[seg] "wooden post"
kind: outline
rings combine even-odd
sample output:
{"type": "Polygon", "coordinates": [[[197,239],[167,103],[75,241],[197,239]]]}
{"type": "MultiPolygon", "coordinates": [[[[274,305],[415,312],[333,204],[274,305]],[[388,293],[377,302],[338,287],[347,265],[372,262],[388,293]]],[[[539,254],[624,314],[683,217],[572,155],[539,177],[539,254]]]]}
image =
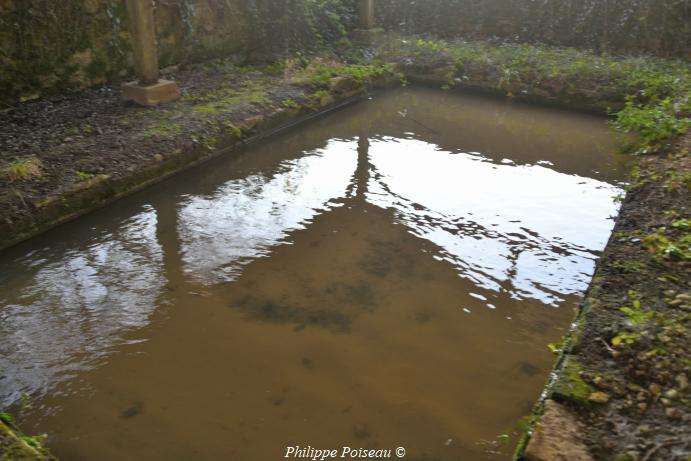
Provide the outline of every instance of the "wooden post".
{"type": "Polygon", "coordinates": [[[154,105],[171,101],[179,98],[180,92],[175,82],[159,79],[159,72],[152,0],[125,0],[129,21],[129,28],[131,36],[136,75],[139,81],[123,84],[123,96],[127,99],[132,100],[142,105],[154,105]]]}
{"type": "Polygon", "coordinates": [[[129,18],[129,28],[132,39],[132,43],[136,73],[140,84],[145,85],[157,82],[159,78],[159,73],[154,22],[153,7],[151,0],[126,0],[126,5],[129,18]]]}
{"type": "Polygon", "coordinates": [[[360,0],[359,4],[360,28],[366,30],[370,29],[374,27],[374,0],[360,0]]]}

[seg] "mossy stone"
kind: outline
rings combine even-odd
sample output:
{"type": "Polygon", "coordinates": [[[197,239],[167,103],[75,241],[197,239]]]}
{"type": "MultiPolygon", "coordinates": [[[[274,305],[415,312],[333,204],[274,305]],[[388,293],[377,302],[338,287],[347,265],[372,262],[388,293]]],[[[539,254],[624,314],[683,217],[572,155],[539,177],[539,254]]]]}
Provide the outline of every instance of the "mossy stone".
{"type": "Polygon", "coordinates": [[[591,385],[585,382],[581,376],[582,368],[574,356],[566,356],[563,365],[559,371],[557,379],[553,387],[553,395],[556,400],[566,400],[581,405],[588,405],[590,395],[596,391],[591,385]]]}

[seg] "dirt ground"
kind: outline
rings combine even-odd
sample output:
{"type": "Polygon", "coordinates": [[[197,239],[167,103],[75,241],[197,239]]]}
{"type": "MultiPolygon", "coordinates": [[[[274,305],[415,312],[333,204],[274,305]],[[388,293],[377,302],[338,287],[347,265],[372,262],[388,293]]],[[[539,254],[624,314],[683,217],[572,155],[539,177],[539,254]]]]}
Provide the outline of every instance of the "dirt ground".
{"type": "Polygon", "coordinates": [[[688,242],[691,199],[689,179],[691,164],[688,152],[691,137],[686,136],[670,153],[645,156],[640,160],[640,172],[634,175],[632,189],[625,200],[612,239],[594,280],[582,334],[575,345],[573,359],[581,366],[580,377],[593,389],[585,401],[571,402],[585,424],[586,441],[596,459],[641,460],[688,460],[691,455],[691,388],[689,384],[691,360],[691,261],[688,242]]]}
{"type": "Polygon", "coordinates": [[[317,89],[308,85],[296,85],[266,68],[237,68],[222,61],[180,69],[173,69],[166,75],[176,80],[182,89],[183,96],[179,101],[160,107],[144,108],[122,100],[118,84],[68,93],[17,105],[0,111],[0,249],[22,236],[28,236],[66,215],[90,207],[88,203],[65,204],[62,209],[46,211],[47,207],[55,208],[55,203],[69,201],[72,195],[105,182],[113,183],[137,175],[143,170],[174,156],[199,156],[199,150],[213,151],[222,137],[240,140],[252,134],[265,117],[276,116],[316,102],[309,97],[317,89]],[[12,165],[28,161],[36,167],[24,178],[11,174],[12,165]]]}

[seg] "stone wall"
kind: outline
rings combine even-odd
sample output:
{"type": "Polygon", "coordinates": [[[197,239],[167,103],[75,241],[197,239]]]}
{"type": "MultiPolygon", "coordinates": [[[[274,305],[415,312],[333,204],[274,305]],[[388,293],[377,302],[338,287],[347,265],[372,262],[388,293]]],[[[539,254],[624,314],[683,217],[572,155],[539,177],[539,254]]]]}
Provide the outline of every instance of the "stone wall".
{"type": "MultiPolygon", "coordinates": [[[[34,98],[52,91],[94,85],[129,77],[132,73],[131,49],[125,8],[123,0],[0,0],[0,102],[8,103],[34,98]]],[[[275,53],[297,49],[313,49],[345,38],[355,22],[356,11],[354,2],[349,0],[154,0],[161,67],[216,57],[234,57],[240,62],[265,58],[275,53]]]]}
{"type": "MultiPolygon", "coordinates": [[[[691,58],[691,0],[374,0],[377,24],[387,29],[410,33],[473,39],[493,38],[571,46],[618,53],[643,53],[691,58]]],[[[67,88],[82,87],[128,78],[132,73],[132,60],[126,13],[123,0],[0,0],[0,104],[10,104],[67,88]]],[[[216,57],[235,57],[239,63],[269,59],[277,53],[301,49],[312,49],[346,40],[349,32],[357,26],[357,0],[152,0],[156,6],[156,17],[161,67],[216,57]]]]}
{"type": "Polygon", "coordinates": [[[687,0],[433,0],[376,0],[376,14],[380,25],[386,29],[418,34],[431,34],[444,37],[487,38],[496,38],[522,42],[543,42],[548,44],[577,47],[623,54],[645,53],[668,57],[691,57],[691,1],[687,0]]]}

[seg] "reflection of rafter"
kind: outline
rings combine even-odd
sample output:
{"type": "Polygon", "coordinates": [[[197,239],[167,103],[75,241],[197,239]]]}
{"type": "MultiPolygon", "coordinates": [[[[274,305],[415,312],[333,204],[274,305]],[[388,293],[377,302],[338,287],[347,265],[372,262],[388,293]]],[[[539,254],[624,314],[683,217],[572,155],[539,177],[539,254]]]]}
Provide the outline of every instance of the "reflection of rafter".
{"type": "Polygon", "coordinates": [[[370,144],[366,135],[362,134],[358,137],[357,158],[357,165],[352,182],[348,185],[345,196],[346,200],[354,198],[359,201],[364,201],[367,193],[370,173],[374,168],[369,159],[369,150],[370,144]]]}
{"type": "MultiPolygon", "coordinates": [[[[591,255],[593,253],[575,245],[565,243],[563,247],[558,247],[547,239],[524,228],[521,228],[532,236],[532,240],[518,234],[504,234],[485,227],[474,221],[468,221],[451,226],[440,224],[441,219],[449,222],[448,218],[443,216],[433,217],[435,213],[416,203],[408,203],[406,208],[404,203],[400,203],[397,209],[402,215],[402,221],[410,227],[412,233],[424,238],[425,232],[430,232],[436,229],[442,230],[452,235],[461,235],[479,240],[484,239],[498,241],[505,245],[508,252],[504,257],[511,266],[504,272],[505,277],[501,279],[477,266],[472,266],[447,250],[440,250],[444,255],[453,259],[459,267],[463,267],[469,277],[472,273],[493,281],[503,288],[507,292],[516,294],[515,289],[518,276],[518,262],[523,252],[537,254],[557,254],[564,257],[571,256],[581,258],[586,257],[583,253],[591,255]]],[[[539,285],[541,290],[557,297],[559,293],[543,285],[539,285]]],[[[535,285],[537,281],[532,281],[535,285]]]]}
{"type": "Polygon", "coordinates": [[[155,205],[156,215],[156,237],[161,247],[164,273],[167,283],[167,288],[171,291],[177,288],[185,282],[185,278],[182,272],[183,264],[181,257],[181,244],[178,232],[178,222],[177,201],[169,199],[162,199],[155,205]]]}
{"type": "Polygon", "coordinates": [[[358,140],[358,150],[357,148],[358,155],[357,166],[355,174],[355,181],[357,186],[356,197],[359,200],[364,200],[368,189],[369,177],[369,170],[374,167],[370,164],[369,157],[369,150],[370,144],[367,137],[361,135],[358,140]]]}

